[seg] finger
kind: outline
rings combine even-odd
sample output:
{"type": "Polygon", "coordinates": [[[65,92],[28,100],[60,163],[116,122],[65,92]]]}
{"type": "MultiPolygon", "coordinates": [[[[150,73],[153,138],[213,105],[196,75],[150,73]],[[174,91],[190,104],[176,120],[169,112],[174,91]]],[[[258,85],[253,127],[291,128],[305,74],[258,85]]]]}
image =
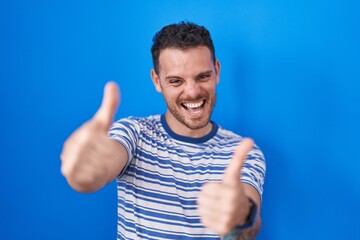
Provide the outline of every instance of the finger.
{"type": "Polygon", "coordinates": [[[254,144],[252,139],[246,138],[239,144],[234,153],[229,165],[228,166],[224,174],[223,178],[223,182],[229,184],[236,184],[239,182],[241,175],[241,171],[244,159],[245,159],[249,151],[253,148],[253,144],[254,144]]]}
{"type": "Polygon", "coordinates": [[[114,82],[109,82],[105,85],[104,89],[104,93],[101,106],[100,107],[96,113],[93,118],[100,126],[104,131],[107,131],[111,125],[113,121],[116,112],[120,101],[120,92],[118,87],[116,83],[114,82]]]}
{"type": "Polygon", "coordinates": [[[223,189],[222,183],[218,182],[207,182],[209,183],[205,183],[201,188],[201,190],[199,194],[198,193],[198,198],[204,200],[212,198],[213,199],[217,199],[221,198],[221,194],[223,189]]]}

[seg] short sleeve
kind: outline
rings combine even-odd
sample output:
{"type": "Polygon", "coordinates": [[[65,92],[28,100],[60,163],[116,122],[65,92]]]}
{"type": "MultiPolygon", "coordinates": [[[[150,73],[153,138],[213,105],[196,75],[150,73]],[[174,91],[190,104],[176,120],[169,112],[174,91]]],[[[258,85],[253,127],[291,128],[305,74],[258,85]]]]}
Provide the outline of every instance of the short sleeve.
{"type": "Polygon", "coordinates": [[[108,133],[108,136],[112,139],[118,142],[123,145],[126,150],[128,154],[128,158],[127,163],[123,170],[120,174],[120,177],[125,170],[130,164],[132,160],[136,150],[139,137],[140,133],[140,127],[138,122],[135,118],[129,117],[128,118],[124,118],[114,122],[108,133]]]}
{"type": "Polygon", "coordinates": [[[261,199],[262,199],[263,190],[264,178],[265,180],[266,165],[264,156],[261,150],[255,145],[254,147],[249,153],[243,165],[241,181],[250,185],[254,187],[258,192],[261,199]]]}

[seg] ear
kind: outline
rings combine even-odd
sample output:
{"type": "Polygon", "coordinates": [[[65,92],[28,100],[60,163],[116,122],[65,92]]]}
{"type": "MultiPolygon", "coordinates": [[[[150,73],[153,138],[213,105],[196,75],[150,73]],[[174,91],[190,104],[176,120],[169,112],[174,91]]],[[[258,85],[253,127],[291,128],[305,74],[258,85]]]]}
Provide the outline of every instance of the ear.
{"type": "Polygon", "coordinates": [[[216,59],[215,64],[216,81],[216,84],[218,84],[220,79],[220,66],[221,68],[220,63],[218,60],[219,59],[216,59]]]}
{"type": "Polygon", "coordinates": [[[158,75],[157,74],[154,69],[152,69],[150,74],[154,85],[156,89],[157,92],[161,93],[162,91],[161,85],[160,83],[160,79],[158,75]]]}

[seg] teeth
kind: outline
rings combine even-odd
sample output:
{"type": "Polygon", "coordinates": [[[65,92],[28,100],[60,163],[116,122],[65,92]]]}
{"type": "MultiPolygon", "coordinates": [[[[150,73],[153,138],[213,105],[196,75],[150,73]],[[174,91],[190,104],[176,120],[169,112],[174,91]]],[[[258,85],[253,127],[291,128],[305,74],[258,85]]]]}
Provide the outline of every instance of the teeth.
{"type": "Polygon", "coordinates": [[[188,108],[196,108],[200,107],[203,103],[205,101],[199,101],[201,102],[193,103],[184,103],[184,105],[188,108]]]}

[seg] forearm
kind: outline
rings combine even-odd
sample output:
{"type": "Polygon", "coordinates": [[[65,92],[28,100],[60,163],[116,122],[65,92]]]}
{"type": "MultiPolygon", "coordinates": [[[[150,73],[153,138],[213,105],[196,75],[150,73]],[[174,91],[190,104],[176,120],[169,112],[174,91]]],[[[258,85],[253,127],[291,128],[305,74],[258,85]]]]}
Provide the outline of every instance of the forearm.
{"type": "Polygon", "coordinates": [[[255,240],[256,238],[256,237],[260,231],[262,226],[262,222],[260,214],[258,213],[256,217],[256,219],[254,225],[246,229],[236,231],[235,229],[231,234],[230,234],[225,237],[221,238],[224,240],[255,240]]]}

